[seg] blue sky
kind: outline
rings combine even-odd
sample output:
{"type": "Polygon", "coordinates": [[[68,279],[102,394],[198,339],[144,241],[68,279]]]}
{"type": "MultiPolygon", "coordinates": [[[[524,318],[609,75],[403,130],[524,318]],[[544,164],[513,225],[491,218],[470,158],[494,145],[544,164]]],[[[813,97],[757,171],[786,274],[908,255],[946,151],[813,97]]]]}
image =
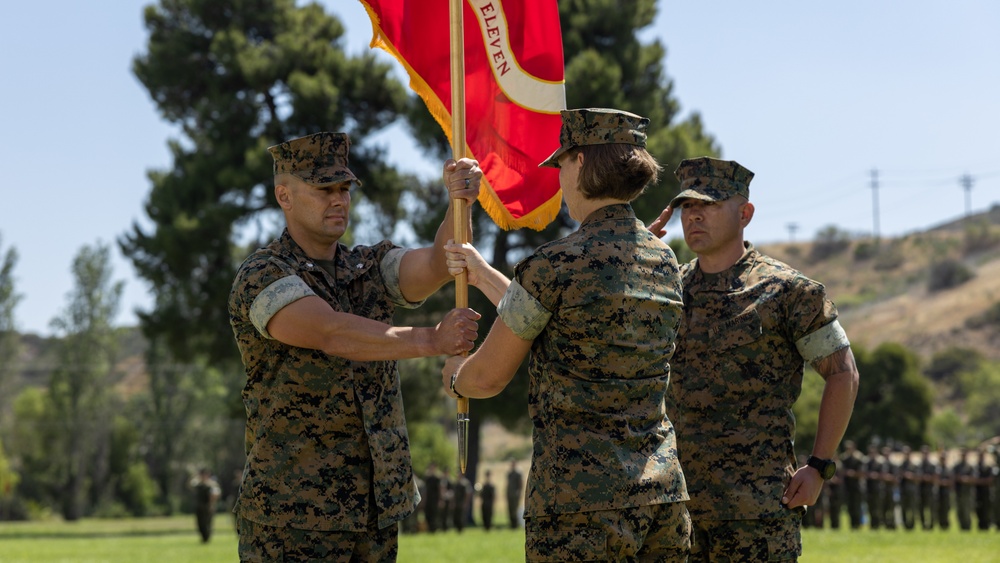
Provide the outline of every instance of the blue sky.
{"type": "MultiPolygon", "coordinates": [[[[795,223],[795,240],[810,240],[817,230],[831,224],[858,234],[873,231],[872,169],[879,170],[879,223],[882,236],[902,235],[962,216],[967,202],[959,177],[972,175],[971,207],[978,212],[1000,202],[1000,3],[986,0],[879,2],[856,0],[814,2],[725,0],[706,2],[661,1],[659,18],[644,37],[658,37],[667,47],[666,69],[684,113],[698,111],[726,157],[738,161],[756,173],[750,195],[758,210],[747,237],[758,243],[788,241],[795,223]]],[[[19,330],[49,335],[49,322],[65,309],[72,285],[71,260],[83,245],[111,244],[115,279],[127,282],[118,324],[135,324],[134,309],[151,306],[149,290],[118,252],[115,241],[136,222],[146,226],[143,205],[149,191],[146,170],[171,167],[166,144],[176,129],[161,120],[148,96],[129,70],[133,56],[144,51],[147,38],[141,16],[145,0],[91,3],[52,0],[12,3],[4,9],[5,30],[0,36],[0,152],[5,178],[0,199],[0,252],[14,247],[19,254],[14,283],[24,299],[15,311],[19,330]]],[[[367,51],[372,29],[357,0],[327,0],[321,3],[346,22],[350,53],[367,51]]],[[[424,161],[398,127],[383,134],[395,162],[418,173],[437,174],[440,163],[424,161]]],[[[678,236],[676,221],[667,227],[678,236]]]]}

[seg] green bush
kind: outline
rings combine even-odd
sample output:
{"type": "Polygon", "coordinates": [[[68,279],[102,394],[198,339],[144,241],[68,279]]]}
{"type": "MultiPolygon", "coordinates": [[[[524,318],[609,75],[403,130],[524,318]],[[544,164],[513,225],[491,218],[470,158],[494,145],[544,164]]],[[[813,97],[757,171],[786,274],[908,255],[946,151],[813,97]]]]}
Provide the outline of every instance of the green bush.
{"type": "Polygon", "coordinates": [[[843,252],[851,245],[851,238],[849,233],[840,229],[834,225],[829,225],[818,232],[810,254],[810,260],[814,262],[818,262],[843,252]]]}
{"type": "Polygon", "coordinates": [[[878,254],[879,246],[878,242],[874,240],[866,240],[860,242],[855,246],[853,255],[855,261],[863,261],[868,260],[874,257],[878,254]]]}
{"type": "Polygon", "coordinates": [[[457,459],[457,447],[453,439],[446,435],[444,428],[441,424],[434,422],[416,423],[407,425],[411,448],[411,457],[415,475],[423,475],[432,461],[439,467],[450,467],[454,465],[457,459]]]}
{"type": "Polygon", "coordinates": [[[929,269],[928,284],[928,289],[932,292],[944,290],[956,287],[966,282],[974,277],[974,272],[961,261],[953,258],[946,258],[931,264],[929,269]]]}
{"type": "Polygon", "coordinates": [[[156,500],[158,496],[158,488],[156,483],[152,478],[145,463],[137,462],[130,465],[124,475],[120,487],[120,499],[123,507],[128,514],[136,516],[148,516],[157,513],[156,500]]]}
{"type": "Polygon", "coordinates": [[[693,260],[697,257],[694,252],[690,250],[683,238],[673,238],[668,243],[668,244],[674,252],[679,264],[683,264],[693,260]]]}
{"type": "Polygon", "coordinates": [[[957,382],[958,376],[964,373],[974,371],[985,361],[983,355],[975,349],[956,347],[950,347],[935,354],[928,365],[924,370],[925,375],[931,380],[937,383],[948,382],[952,383],[957,382]]]}
{"type": "Polygon", "coordinates": [[[901,245],[898,241],[894,241],[889,247],[878,253],[874,262],[874,269],[880,271],[889,271],[897,269],[905,263],[905,256],[901,245]]]}
{"type": "Polygon", "coordinates": [[[974,329],[985,328],[990,326],[1000,328],[1000,301],[996,302],[985,311],[966,320],[966,327],[974,329]]]}
{"type": "Polygon", "coordinates": [[[973,253],[986,251],[1000,245],[1000,230],[989,223],[985,221],[979,221],[966,227],[964,231],[964,248],[966,253],[973,253]]]}

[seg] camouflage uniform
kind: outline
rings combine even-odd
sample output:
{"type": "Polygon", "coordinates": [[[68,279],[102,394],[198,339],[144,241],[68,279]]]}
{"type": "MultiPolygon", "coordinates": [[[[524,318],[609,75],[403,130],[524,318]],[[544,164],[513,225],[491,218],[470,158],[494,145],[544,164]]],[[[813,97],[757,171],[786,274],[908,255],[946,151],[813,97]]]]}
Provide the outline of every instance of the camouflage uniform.
{"type": "MultiPolygon", "coordinates": [[[[691,496],[688,506],[696,532],[691,559],[705,559],[725,548],[714,544],[724,542],[724,521],[758,521],[756,529],[774,528],[787,535],[775,542],[773,556],[785,557],[802,554],[798,531],[802,510],[789,511],[780,505],[781,497],[795,470],[793,404],[800,393],[804,362],[820,359],[849,345],[836,320],[837,313],[823,286],[782,263],[757,252],[751,244],[747,243],[743,256],[729,270],[716,274],[702,273],[697,260],[683,266],[684,320],[679,335],[674,375],[670,389],[672,410],[668,410],[678,430],[678,445],[691,496]]],[[[739,558],[752,557],[752,553],[741,551],[739,558]]]]}
{"type": "Polygon", "coordinates": [[[921,461],[918,467],[919,471],[919,510],[921,526],[925,530],[933,529],[935,521],[935,501],[936,489],[935,491],[938,470],[937,466],[930,457],[929,453],[925,446],[921,456],[921,461]]]}
{"type": "Polygon", "coordinates": [[[998,532],[1000,532],[1000,448],[992,447],[993,457],[993,462],[991,471],[993,480],[993,520],[998,532]]]}
{"type": "Polygon", "coordinates": [[[863,482],[864,460],[858,450],[853,450],[844,453],[841,459],[844,487],[851,529],[858,529],[862,526],[863,518],[863,482]]]}
{"type": "Polygon", "coordinates": [[[904,450],[905,455],[900,468],[900,486],[899,484],[900,495],[901,520],[905,529],[909,530],[914,528],[916,523],[916,513],[918,509],[919,483],[919,468],[918,464],[914,462],[908,450],[904,450]]]}
{"type": "Polygon", "coordinates": [[[972,530],[972,520],[974,481],[976,477],[976,467],[968,461],[967,452],[963,452],[959,461],[953,468],[953,478],[955,493],[956,515],[961,530],[972,530]]]}
{"type": "Polygon", "coordinates": [[[882,524],[886,529],[893,530],[897,528],[896,508],[898,504],[898,484],[899,464],[892,460],[892,448],[884,447],[882,453],[882,465],[881,476],[883,481],[882,502],[883,515],[882,520],[882,524]]]}
{"type": "Polygon", "coordinates": [[[321,530],[363,531],[371,521],[381,528],[395,524],[413,511],[417,496],[411,464],[396,362],[356,362],[317,351],[289,346],[274,339],[265,331],[268,319],[285,305],[307,295],[320,295],[334,309],[391,324],[395,305],[409,306],[398,290],[398,264],[404,251],[387,242],[351,250],[340,244],[333,263],[323,264],[306,256],[286,231],[275,241],[250,256],[239,270],[230,300],[231,319],[248,377],[243,396],[247,412],[247,466],[236,511],[240,516],[268,526],[321,530]]]}
{"type": "Polygon", "coordinates": [[[977,528],[980,530],[988,530],[993,522],[993,501],[992,497],[994,493],[992,489],[993,485],[995,466],[990,463],[985,448],[979,450],[979,461],[977,467],[977,473],[978,479],[975,489],[975,507],[977,518],[977,528]]]}
{"type": "MultiPolygon", "coordinates": [[[[300,298],[318,295],[335,310],[391,324],[396,306],[418,306],[405,300],[399,287],[399,266],[405,250],[387,242],[350,249],[339,243],[333,261],[311,259],[286,231],[277,239],[250,255],[239,269],[229,299],[230,319],[248,378],[242,395],[247,413],[246,438],[247,459],[239,498],[234,510],[240,519],[287,534],[295,531],[361,533],[378,536],[388,529],[395,538],[398,523],[413,512],[419,496],[413,475],[396,363],[391,361],[357,362],[318,351],[286,345],[270,336],[266,326],[275,313],[300,298]]],[[[343,134],[320,133],[269,148],[275,159],[275,174],[290,173],[319,187],[356,178],[346,167],[349,142],[343,134]]],[[[259,552],[271,552],[274,546],[259,546],[259,552]]]]}
{"type": "Polygon", "coordinates": [[[947,465],[946,455],[942,454],[938,465],[937,480],[937,491],[938,491],[936,508],[937,512],[936,516],[936,520],[940,529],[945,530],[950,529],[950,513],[952,504],[951,499],[952,490],[954,483],[953,469],[947,465]]]}
{"type": "Polygon", "coordinates": [[[607,558],[603,532],[588,532],[572,527],[589,518],[624,519],[624,525],[668,528],[667,541],[686,554],[690,523],[681,502],[687,499],[684,477],[677,457],[673,426],[663,410],[669,376],[669,361],[681,312],[679,276],[675,257],[668,247],[650,234],[627,203],[601,207],[586,218],[574,234],[542,246],[516,266],[514,279],[498,308],[499,316],[516,335],[533,342],[529,362],[529,411],[533,424],[533,457],[527,481],[526,520],[528,560],[545,560],[607,558]]]}
{"type": "Polygon", "coordinates": [[[833,459],[837,465],[837,473],[825,484],[824,491],[827,502],[827,515],[831,529],[839,529],[843,504],[845,496],[845,480],[843,476],[843,462],[838,458],[833,459]]]}
{"type": "Polygon", "coordinates": [[[883,463],[883,459],[877,448],[870,447],[865,466],[866,482],[866,499],[870,529],[879,529],[882,525],[884,513],[885,481],[881,478],[883,463]]]}

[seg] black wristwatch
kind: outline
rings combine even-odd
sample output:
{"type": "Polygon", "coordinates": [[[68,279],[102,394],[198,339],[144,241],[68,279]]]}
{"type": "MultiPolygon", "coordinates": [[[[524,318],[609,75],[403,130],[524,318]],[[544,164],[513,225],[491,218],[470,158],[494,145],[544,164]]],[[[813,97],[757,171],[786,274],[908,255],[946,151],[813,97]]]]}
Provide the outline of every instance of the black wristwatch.
{"type": "Polygon", "coordinates": [[[835,475],[837,467],[834,460],[824,459],[818,458],[814,456],[810,456],[807,461],[807,465],[816,469],[824,480],[829,480],[835,475]]]}

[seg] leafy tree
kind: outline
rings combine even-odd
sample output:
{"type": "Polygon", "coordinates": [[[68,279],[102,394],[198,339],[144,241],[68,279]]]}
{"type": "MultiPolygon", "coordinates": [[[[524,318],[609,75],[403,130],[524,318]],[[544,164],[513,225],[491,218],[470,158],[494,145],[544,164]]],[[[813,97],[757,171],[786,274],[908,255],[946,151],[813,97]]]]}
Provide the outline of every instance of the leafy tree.
{"type": "Polygon", "coordinates": [[[967,319],[965,323],[966,326],[973,329],[979,329],[992,327],[994,330],[1000,328],[1000,301],[996,301],[982,312],[967,319]]]}
{"type": "Polygon", "coordinates": [[[933,415],[929,423],[929,436],[928,445],[938,449],[944,449],[953,447],[957,444],[967,443],[969,435],[968,429],[962,418],[953,407],[947,407],[933,415]]]}
{"type": "Polygon", "coordinates": [[[961,347],[950,347],[935,354],[924,371],[928,378],[935,383],[956,385],[960,374],[976,370],[986,360],[978,350],[961,347]]]}
{"type": "MultiPolygon", "coordinates": [[[[19,343],[15,320],[14,311],[22,297],[15,290],[13,271],[18,259],[17,249],[11,248],[4,252],[0,252],[0,413],[8,412],[7,403],[12,395],[13,376],[17,366],[17,360],[19,353],[19,343]]],[[[0,429],[5,422],[4,417],[0,416],[0,429]]]]}
{"type": "Polygon", "coordinates": [[[5,452],[2,440],[0,440],[0,520],[5,512],[3,508],[8,504],[20,479],[19,475],[11,466],[10,461],[5,452]]]}
{"type": "Polygon", "coordinates": [[[845,437],[853,440],[858,444],[868,444],[876,437],[883,441],[891,439],[917,448],[927,442],[927,428],[932,409],[932,388],[919,371],[917,356],[897,343],[882,343],[872,353],[855,346],[854,350],[861,381],[853,415],[845,437]]]}
{"type": "Polygon", "coordinates": [[[851,238],[849,233],[840,229],[834,225],[829,225],[822,229],[817,233],[815,242],[810,253],[810,260],[814,262],[819,262],[842,252],[846,250],[851,244],[851,238]]]}
{"type": "Polygon", "coordinates": [[[963,230],[963,240],[964,252],[968,254],[981,253],[992,249],[1000,244],[1000,228],[990,223],[987,219],[983,218],[967,225],[963,230]]]}
{"type": "Polygon", "coordinates": [[[810,367],[806,367],[802,381],[802,389],[799,397],[793,405],[793,413],[795,421],[795,455],[811,452],[818,427],[818,415],[825,383],[822,377],[810,367]]]}
{"type": "Polygon", "coordinates": [[[145,413],[144,422],[146,440],[149,449],[147,460],[151,477],[158,484],[159,502],[170,514],[174,503],[170,502],[170,494],[179,478],[177,474],[177,461],[185,458],[187,451],[184,444],[190,444],[191,434],[189,429],[196,406],[197,380],[193,375],[194,367],[175,360],[166,349],[162,338],[151,342],[146,354],[146,363],[150,381],[148,392],[136,398],[136,402],[145,413]]]}
{"type": "Polygon", "coordinates": [[[14,400],[14,422],[9,444],[11,458],[17,461],[21,476],[17,491],[21,498],[32,501],[36,506],[51,506],[59,497],[60,473],[56,459],[59,451],[59,430],[54,422],[53,408],[44,389],[36,387],[26,387],[14,400]]]}
{"type": "Polygon", "coordinates": [[[74,259],[72,269],[75,285],[63,314],[52,321],[51,326],[61,338],[56,345],[57,365],[51,376],[48,398],[54,423],[59,432],[51,446],[64,454],[53,459],[62,476],[62,514],[68,521],[83,517],[86,506],[94,506],[106,492],[111,415],[116,409],[116,400],[110,389],[116,381],[115,364],[117,338],[112,323],[117,314],[124,282],[112,282],[108,247],[98,243],[95,247],[84,246],[74,259]]]}
{"type": "Polygon", "coordinates": [[[962,261],[955,258],[948,257],[935,261],[929,266],[928,283],[928,291],[933,292],[954,288],[972,279],[975,275],[974,270],[967,266],[962,261]]]}
{"type": "Polygon", "coordinates": [[[140,277],[148,281],[157,297],[153,309],[139,316],[149,340],[163,338],[174,357],[225,365],[238,373],[238,359],[225,304],[236,270],[248,251],[274,236],[278,217],[271,187],[272,161],[265,147],[320,130],[346,131],[352,137],[351,166],[365,182],[362,194],[389,225],[400,216],[399,196],[412,181],[385,164],[384,149],[365,143],[368,136],[393,122],[406,102],[405,88],[390,76],[391,66],[376,61],[372,52],[349,58],[344,51],[344,26],[313,3],[299,8],[293,0],[166,0],[146,8],[144,18],[149,34],[148,50],[134,59],[133,70],[166,120],[177,125],[184,138],[170,141],[174,169],[149,172],[152,188],[145,209],[154,227],[148,232],[137,223],[120,241],[123,251],[133,262],[140,277]]]}
{"type": "Polygon", "coordinates": [[[960,375],[960,385],[966,398],[963,410],[967,417],[969,430],[976,443],[988,438],[1000,435],[1000,365],[992,362],[983,362],[978,369],[966,372],[960,375]]]}

